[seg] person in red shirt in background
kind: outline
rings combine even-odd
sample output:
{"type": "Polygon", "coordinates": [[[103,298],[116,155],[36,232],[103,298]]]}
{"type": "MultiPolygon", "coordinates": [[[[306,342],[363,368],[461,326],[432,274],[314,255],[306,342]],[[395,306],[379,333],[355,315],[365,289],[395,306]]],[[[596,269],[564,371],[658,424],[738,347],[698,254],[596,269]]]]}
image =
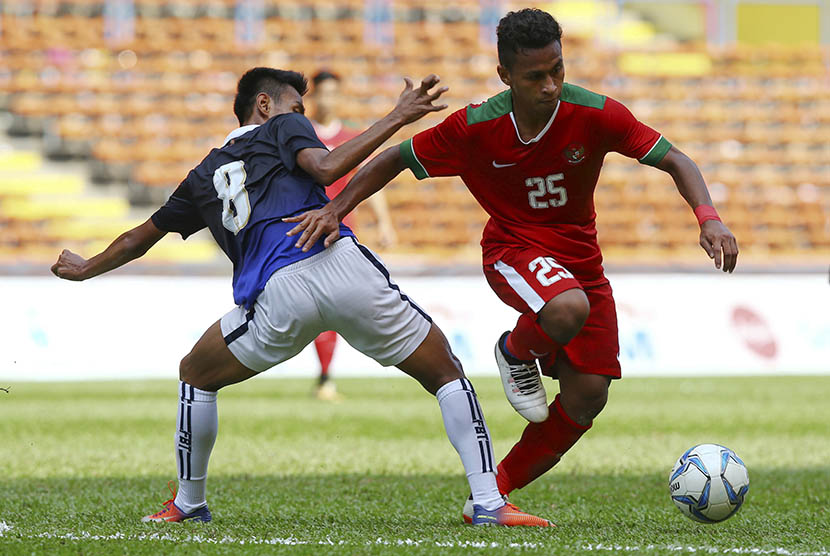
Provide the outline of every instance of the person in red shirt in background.
{"type": "MultiPolygon", "coordinates": [[[[359,135],[363,131],[350,125],[341,118],[343,102],[339,76],[326,70],[320,70],[312,78],[312,83],[310,120],[319,139],[331,150],[359,135]]],[[[319,399],[327,401],[336,401],[342,398],[330,378],[329,369],[337,341],[337,332],[327,331],[319,335],[314,342],[320,364],[320,373],[314,394],[319,399]]],[[[381,192],[369,198],[369,203],[376,215],[379,235],[379,244],[383,247],[393,247],[397,242],[397,237],[393,226],[385,196],[381,192]]],[[[333,198],[341,192],[353,175],[353,171],[327,187],[325,192],[329,198],[333,198]]],[[[354,223],[350,214],[342,221],[351,227],[354,223]]]]}
{"type": "MultiPolygon", "coordinates": [[[[378,155],[359,170],[346,189],[324,207],[285,220],[299,223],[287,235],[301,234],[296,246],[306,249],[324,235],[327,246],[339,236],[339,218],[408,168],[419,179],[442,176],[460,176],[474,197],[490,216],[481,241],[485,279],[500,299],[521,313],[516,326],[499,337],[494,352],[508,401],[529,422],[520,439],[497,467],[498,488],[504,496],[527,485],[553,467],[590,427],[607,402],[610,381],[621,378],[616,312],[610,283],[605,276],[597,236],[593,196],[606,153],[617,152],[668,173],[700,224],[699,244],[719,269],[731,273],[737,264],[737,240],[719,218],[698,165],[655,130],[637,120],[628,109],[616,100],[565,82],[565,63],[559,23],[548,13],[530,8],[506,14],[497,27],[498,74],[507,89],[482,103],[470,105],[448,116],[443,122],[378,155]],[[559,392],[549,406],[538,368],[543,374],[559,381],[559,392]]],[[[474,511],[469,499],[463,509],[464,520],[470,522],[474,511]]]]}

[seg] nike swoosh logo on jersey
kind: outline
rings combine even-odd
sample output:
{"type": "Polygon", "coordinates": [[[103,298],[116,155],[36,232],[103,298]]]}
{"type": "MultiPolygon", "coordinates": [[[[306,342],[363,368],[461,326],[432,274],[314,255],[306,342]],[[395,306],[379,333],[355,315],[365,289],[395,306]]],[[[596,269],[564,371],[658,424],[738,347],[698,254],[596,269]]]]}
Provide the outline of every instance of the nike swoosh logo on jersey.
{"type": "Polygon", "coordinates": [[[513,166],[517,164],[518,163],[512,163],[500,164],[498,163],[494,160],[492,164],[494,168],[501,168],[513,166]]]}

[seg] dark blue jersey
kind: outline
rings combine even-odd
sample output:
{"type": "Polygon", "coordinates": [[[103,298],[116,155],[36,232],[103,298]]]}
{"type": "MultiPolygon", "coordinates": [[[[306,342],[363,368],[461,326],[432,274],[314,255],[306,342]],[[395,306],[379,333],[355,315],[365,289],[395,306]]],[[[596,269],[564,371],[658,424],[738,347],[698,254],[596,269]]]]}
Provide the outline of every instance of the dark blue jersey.
{"type": "MultiPolygon", "coordinates": [[[[180,233],[184,238],[207,226],[218,244],[234,265],[233,290],[235,303],[250,308],[271,275],[279,268],[309,257],[324,249],[322,238],[306,253],[295,247],[296,238],[284,235],[296,224],[282,222],[282,218],[322,207],[329,201],[322,186],[296,164],[296,153],[303,148],[326,148],[317,137],[309,121],[297,112],[275,116],[260,126],[247,126],[236,130],[222,148],[212,150],[202,162],[188,174],[163,207],[151,216],[154,225],[161,230],[180,233]]],[[[352,231],[341,223],[340,235],[353,236],[352,231]]]]}

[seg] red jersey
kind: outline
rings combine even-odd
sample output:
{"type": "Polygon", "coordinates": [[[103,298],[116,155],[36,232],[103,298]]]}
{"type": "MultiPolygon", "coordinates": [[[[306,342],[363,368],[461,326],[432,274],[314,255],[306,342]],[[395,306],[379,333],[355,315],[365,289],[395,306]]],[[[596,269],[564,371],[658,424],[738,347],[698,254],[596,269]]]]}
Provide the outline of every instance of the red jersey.
{"type": "Polygon", "coordinates": [[[531,246],[543,249],[574,274],[585,287],[606,283],[603,273],[602,256],[597,242],[593,195],[606,153],[615,151],[649,165],[658,164],[672,145],[657,132],[640,122],[619,102],[570,84],[565,84],[558,105],[546,126],[536,137],[526,142],[520,138],[513,113],[511,92],[507,90],[478,105],[471,105],[450,115],[441,124],[417,134],[400,145],[402,158],[417,178],[458,175],[490,217],[485,227],[481,243],[484,264],[495,264],[504,250],[531,246]]]}
{"type": "MultiPolygon", "coordinates": [[[[318,137],[330,151],[362,133],[360,131],[344,126],[340,120],[336,120],[327,126],[323,126],[316,122],[312,122],[316,133],[318,137]]],[[[350,172],[326,188],[326,193],[329,198],[333,198],[343,190],[354,173],[350,172]]]]}

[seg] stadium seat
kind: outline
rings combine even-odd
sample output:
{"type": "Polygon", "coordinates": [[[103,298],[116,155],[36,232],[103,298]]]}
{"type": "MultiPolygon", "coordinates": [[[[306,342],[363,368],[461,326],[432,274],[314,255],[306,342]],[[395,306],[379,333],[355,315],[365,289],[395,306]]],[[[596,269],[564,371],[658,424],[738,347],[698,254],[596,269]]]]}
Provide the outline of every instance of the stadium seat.
{"type": "MultiPolygon", "coordinates": [[[[230,110],[237,75],[252,65],[294,66],[308,71],[324,66],[340,73],[352,98],[346,107],[351,121],[366,127],[392,106],[401,86],[400,75],[419,77],[434,70],[452,90],[446,97],[452,110],[487,97],[502,88],[494,74],[496,60],[492,45],[482,41],[476,19],[481,3],[469,0],[449,6],[444,2],[407,0],[396,3],[395,40],[391,45],[364,44],[363,0],[340,2],[282,2],[267,9],[263,44],[239,44],[235,37],[234,0],[136,1],[135,35],[117,43],[104,40],[99,0],[80,0],[70,3],[38,3],[32,15],[4,17],[1,51],[4,69],[0,74],[0,101],[13,115],[12,131],[19,135],[44,135],[48,156],[89,156],[94,179],[129,183],[127,197],[138,204],[162,198],[237,123],[230,110]]],[[[830,226],[830,100],[826,99],[827,51],[819,48],[781,49],[758,47],[679,48],[666,55],[697,53],[711,61],[710,75],[652,75],[621,70],[619,52],[599,46],[586,34],[566,35],[569,81],[615,96],[700,164],[724,219],[753,253],[789,252],[810,257],[827,251],[830,226]]],[[[654,258],[678,257],[695,236],[695,220],[666,175],[609,154],[596,195],[599,231],[608,254],[629,256],[639,248],[654,258]]],[[[392,213],[402,230],[400,250],[426,249],[437,253],[466,252],[477,243],[486,217],[458,179],[417,181],[405,172],[387,190],[392,213]]],[[[92,210],[101,215],[126,210],[109,203],[52,203],[27,199],[25,179],[13,177],[0,182],[0,194],[23,221],[45,219],[45,230],[22,227],[16,236],[29,244],[58,235],[67,208],[92,210]]],[[[42,176],[38,191],[52,195],[79,195],[79,183],[42,176]]],[[[395,142],[442,119],[436,114],[395,135],[395,142]]],[[[89,229],[79,225],[65,233],[76,238],[89,229]]],[[[560,9],[584,10],[584,3],[572,3],[560,9]]]]}

